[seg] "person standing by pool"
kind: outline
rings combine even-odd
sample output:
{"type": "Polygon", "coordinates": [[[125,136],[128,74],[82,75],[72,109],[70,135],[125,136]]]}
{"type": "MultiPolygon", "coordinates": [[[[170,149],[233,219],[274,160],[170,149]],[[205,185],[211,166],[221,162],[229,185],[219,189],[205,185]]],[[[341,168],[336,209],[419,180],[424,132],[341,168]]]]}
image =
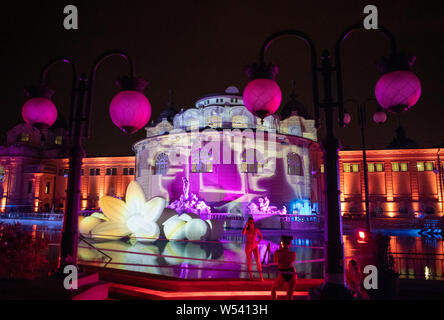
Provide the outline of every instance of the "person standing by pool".
{"type": "Polygon", "coordinates": [[[254,220],[251,216],[247,222],[242,232],[246,237],[246,242],[245,251],[247,258],[247,266],[251,281],[253,279],[251,261],[252,263],[252,254],[254,255],[258,270],[260,274],[260,280],[263,281],[262,269],[259,252],[258,248],[258,244],[263,238],[263,237],[259,229],[255,227],[254,220]]]}
{"type": "Polygon", "coordinates": [[[297,275],[295,269],[293,265],[296,259],[296,253],[289,250],[291,243],[294,237],[282,235],[281,240],[281,248],[274,253],[274,261],[278,266],[279,273],[272,287],[271,295],[273,300],[276,300],[276,291],[282,286],[288,282],[287,295],[288,300],[292,300],[294,290],[296,285],[297,275]]]}

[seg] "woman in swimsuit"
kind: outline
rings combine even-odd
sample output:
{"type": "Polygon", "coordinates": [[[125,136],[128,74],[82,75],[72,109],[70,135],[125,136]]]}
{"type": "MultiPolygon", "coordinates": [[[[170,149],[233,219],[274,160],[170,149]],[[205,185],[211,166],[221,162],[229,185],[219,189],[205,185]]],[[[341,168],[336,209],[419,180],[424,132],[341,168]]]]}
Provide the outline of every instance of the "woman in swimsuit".
{"type": "Polygon", "coordinates": [[[296,253],[289,250],[293,238],[288,236],[283,235],[281,242],[281,248],[274,253],[274,262],[278,264],[279,273],[273,285],[271,294],[273,300],[276,300],[276,291],[282,286],[286,283],[288,283],[287,296],[288,300],[292,300],[294,290],[296,285],[297,275],[295,269],[293,265],[296,259],[296,253]]]}
{"type": "Polygon", "coordinates": [[[260,274],[260,280],[263,281],[262,268],[259,255],[258,244],[263,238],[263,237],[259,229],[256,228],[254,224],[254,219],[250,217],[247,222],[242,232],[246,237],[246,242],[245,251],[247,258],[247,266],[251,280],[253,280],[252,270],[251,266],[252,258],[251,254],[253,254],[255,258],[258,270],[260,274]]]}

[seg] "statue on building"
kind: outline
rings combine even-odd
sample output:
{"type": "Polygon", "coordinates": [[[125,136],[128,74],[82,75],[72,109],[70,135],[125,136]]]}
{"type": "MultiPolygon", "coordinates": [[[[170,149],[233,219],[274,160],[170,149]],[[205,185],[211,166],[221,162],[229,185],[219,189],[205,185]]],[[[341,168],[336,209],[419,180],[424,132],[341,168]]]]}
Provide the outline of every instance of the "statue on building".
{"type": "Polygon", "coordinates": [[[282,210],[280,210],[275,206],[270,206],[270,200],[266,197],[262,197],[258,199],[258,204],[256,204],[253,200],[248,206],[248,207],[250,214],[265,214],[278,215],[282,215],[287,214],[287,210],[285,206],[283,206],[282,210]]]}
{"type": "Polygon", "coordinates": [[[207,214],[211,213],[211,209],[205,202],[200,200],[194,193],[190,193],[189,187],[189,183],[188,178],[184,177],[182,178],[183,184],[183,193],[178,200],[175,201],[167,207],[174,210],[180,214],[187,213],[192,213],[201,215],[202,214],[207,214]]]}

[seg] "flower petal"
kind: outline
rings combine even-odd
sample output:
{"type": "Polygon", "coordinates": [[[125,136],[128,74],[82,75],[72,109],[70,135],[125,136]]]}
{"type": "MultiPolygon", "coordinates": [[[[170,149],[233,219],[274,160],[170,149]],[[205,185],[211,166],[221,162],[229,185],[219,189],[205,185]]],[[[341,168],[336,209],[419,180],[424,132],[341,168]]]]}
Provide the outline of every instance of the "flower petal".
{"type": "Polygon", "coordinates": [[[118,240],[122,238],[131,234],[131,231],[127,228],[126,223],[112,221],[110,222],[104,222],[99,224],[94,228],[93,228],[91,232],[91,236],[96,239],[118,240]]]}
{"type": "Polygon", "coordinates": [[[161,197],[155,197],[149,201],[144,204],[144,208],[143,213],[146,220],[149,221],[156,222],[162,214],[165,208],[166,204],[166,199],[165,199],[161,197]]]}
{"type": "Polygon", "coordinates": [[[160,233],[160,229],[156,222],[150,222],[152,223],[145,224],[139,227],[134,234],[137,239],[138,242],[153,242],[157,240],[158,240],[160,233]]]}
{"type": "Polygon", "coordinates": [[[126,196],[126,202],[128,209],[129,216],[130,215],[140,213],[142,212],[146,201],[144,193],[138,182],[134,181],[132,181],[128,186],[126,196]]]}
{"type": "Polygon", "coordinates": [[[90,216],[82,219],[82,220],[79,224],[79,233],[86,237],[90,237],[91,236],[90,234],[91,230],[97,226],[99,224],[104,222],[105,221],[96,217],[90,216]]]}
{"type": "Polygon", "coordinates": [[[128,214],[128,210],[125,202],[119,199],[108,196],[103,196],[99,201],[99,205],[103,212],[106,217],[112,222],[125,222],[128,214]]]}
{"type": "Polygon", "coordinates": [[[109,221],[109,219],[102,213],[96,212],[92,214],[91,217],[94,217],[105,221],[109,221]]]}

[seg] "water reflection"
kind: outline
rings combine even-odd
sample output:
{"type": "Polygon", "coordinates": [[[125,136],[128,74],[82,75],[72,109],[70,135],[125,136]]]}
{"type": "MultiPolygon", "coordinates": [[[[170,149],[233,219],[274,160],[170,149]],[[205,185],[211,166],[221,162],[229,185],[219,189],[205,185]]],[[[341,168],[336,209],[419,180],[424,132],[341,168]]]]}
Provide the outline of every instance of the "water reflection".
{"type": "MultiPolygon", "coordinates": [[[[159,240],[150,244],[126,242],[122,241],[92,242],[93,245],[111,257],[112,261],[107,267],[192,279],[197,278],[247,278],[244,238],[239,230],[226,230],[219,241],[201,242],[159,240]]],[[[396,231],[390,238],[391,251],[395,259],[395,269],[402,277],[413,278],[444,279],[444,246],[443,239],[418,237],[413,231],[396,231]]],[[[323,233],[293,233],[294,238],[292,250],[296,252],[297,258],[296,269],[300,278],[323,278],[323,233]]],[[[48,254],[50,259],[55,261],[58,256],[58,247],[62,226],[60,222],[38,221],[20,221],[23,229],[30,231],[35,236],[42,236],[48,238],[51,244],[51,249],[48,254]]],[[[276,269],[269,265],[267,249],[269,245],[272,253],[278,249],[282,231],[263,230],[264,239],[259,246],[261,260],[264,264],[263,269],[265,278],[274,278],[276,274],[276,269]]],[[[353,235],[345,235],[343,239],[346,259],[355,258],[359,260],[361,266],[372,263],[372,252],[366,244],[359,244],[353,235]]],[[[105,255],[89,247],[83,240],[79,245],[79,258],[82,262],[100,266],[104,266],[109,260],[105,255]]],[[[253,270],[257,269],[253,261],[253,270]]]]}

